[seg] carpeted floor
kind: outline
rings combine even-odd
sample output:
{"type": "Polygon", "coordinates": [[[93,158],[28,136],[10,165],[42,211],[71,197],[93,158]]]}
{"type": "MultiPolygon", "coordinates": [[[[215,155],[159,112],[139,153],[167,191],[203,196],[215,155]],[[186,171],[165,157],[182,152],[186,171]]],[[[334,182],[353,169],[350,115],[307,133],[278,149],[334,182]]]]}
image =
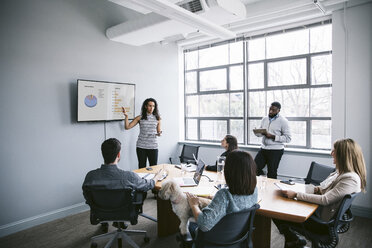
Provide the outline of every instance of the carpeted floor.
{"type": "MultiPolygon", "coordinates": [[[[90,237],[94,236],[102,233],[99,225],[95,226],[90,224],[89,219],[89,211],[88,211],[50,222],[1,238],[0,239],[0,248],[24,248],[28,247],[37,248],[90,248],[90,237]]],[[[372,219],[369,219],[357,217],[352,224],[350,229],[347,233],[340,235],[340,241],[338,247],[343,248],[356,247],[360,248],[365,247],[371,247],[372,241],[372,219]]],[[[142,236],[134,236],[133,239],[140,247],[152,247],[161,248],[178,247],[176,240],[175,235],[162,238],[157,238],[157,223],[142,217],[139,217],[139,221],[137,225],[128,227],[130,229],[146,230],[150,239],[150,243],[145,243],[142,236]]],[[[276,248],[284,247],[284,238],[278,232],[275,226],[272,223],[271,247],[276,248]]],[[[156,201],[150,193],[144,204],[144,212],[148,215],[156,217],[156,201]]],[[[98,243],[98,247],[104,247],[105,242],[103,241],[98,243]]],[[[116,230],[111,225],[109,231],[116,230]]],[[[122,247],[130,247],[125,242],[122,247]]],[[[307,246],[311,246],[310,241],[307,246]]]]}

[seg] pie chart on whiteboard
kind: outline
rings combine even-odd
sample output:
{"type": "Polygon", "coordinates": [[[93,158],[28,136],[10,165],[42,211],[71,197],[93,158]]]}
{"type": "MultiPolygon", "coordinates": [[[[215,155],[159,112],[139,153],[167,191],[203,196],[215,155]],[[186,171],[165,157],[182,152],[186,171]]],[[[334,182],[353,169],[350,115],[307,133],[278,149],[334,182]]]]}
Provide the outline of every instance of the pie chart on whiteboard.
{"type": "Polygon", "coordinates": [[[96,106],[97,104],[97,97],[93,95],[87,95],[84,100],[85,105],[90,108],[92,108],[96,106]]]}

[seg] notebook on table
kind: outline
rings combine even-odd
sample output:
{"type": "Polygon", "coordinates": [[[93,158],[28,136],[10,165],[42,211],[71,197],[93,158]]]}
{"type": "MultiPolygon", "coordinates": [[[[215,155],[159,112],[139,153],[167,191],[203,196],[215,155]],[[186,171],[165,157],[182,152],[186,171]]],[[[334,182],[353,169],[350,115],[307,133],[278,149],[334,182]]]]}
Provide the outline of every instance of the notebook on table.
{"type": "Polygon", "coordinates": [[[182,187],[184,187],[197,186],[199,183],[205,167],[205,165],[204,161],[200,159],[197,164],[195,173],[194,173],[193,177],[175,177],[174,180],[182,187]]]}

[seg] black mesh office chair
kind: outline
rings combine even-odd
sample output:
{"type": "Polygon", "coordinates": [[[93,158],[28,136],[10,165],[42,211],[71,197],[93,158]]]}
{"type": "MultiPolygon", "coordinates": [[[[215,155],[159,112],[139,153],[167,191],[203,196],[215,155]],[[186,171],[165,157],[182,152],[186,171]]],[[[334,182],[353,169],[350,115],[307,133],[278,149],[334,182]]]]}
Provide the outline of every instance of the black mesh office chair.
{"type": "Polygon", "coordinates": [[[335,167],[321,164],[312,161],[311,165],[306,178],[305,179],[305,184],[312,184],[317,186],[318,185],[324,180],[332,173],[336,170],[335,167]]]}
{"type": "Polygon", "coordinates": [[[323,234],[313,233],[305,228],[301,229],[294,227],[293,229],[303,235],[307,238],[312,242],[312,247],[331,248],[336,247],[338,243],[339,239],[338,234],[344,232],[344,230],[340,230],[343,226],[348,225],[354,219],[350,211],[351,216],[349,215],[346,219],[345,216],[350,208],[353,201],[358,193],[349,194],[344,197],[335,216],[330,220],[326,222],[317,217],[318,216],[312,215],[310,218],[314,221],[327,227],[328,232],[323,234]]]}
{"type": "MultiPolygon", "coordinates": [[[[254,229],[253,224],[254,217],[256,211],[260,206],[259,204],[255,204],[255,205],[248,209],[238,212],[229,214],[222,218],[210,231],[206,232],[196,229],[196,235],[194,243],[194,248],[212,248],[219,247],[240,248],[245,247],[251,248],[253,247],[252,240],[252,234],[254,229]]],[[[181,247],[185,247],[185,244],[181,244],[181,247]]]]}
{"type": "MultiPolygon", "coordinates": [[[[196,146],[184,144],[182,150],[180,157],[179,155],[180,163],[191,163],[195,164],[197,163],[194,158],[193,153],[195,156],[195,158],[198,158],[198,154],[199,148],[201,146],[196,146]]],[[[172,158],[169,158],[171,164],[173,164],[172,158]]]]}
{"type": "MultiPolygon", "coordinates": [[[[131,189],[104,189],[98,186],[90,187],[83,187],[84,195],[86,199],[86,203],[90,206],[90,218],[91,224],[96,225],[100,223],[129,221],[133,225],[137,224],[138,220],[138,215],[141,213],[142,209],[144,194],[143,192],[137,192],[131,189]]],[[[116,240],[118,241],[118,247],[121,247],[122,238],[123,239],[128,242],[133,248],[140,248],[128,235],[144,235],[144,241],[149,242],[146,231],[132,230],[124,230],[119,226],[116,231],[92,237],[91,240],[91,247],[97,247],[96,241],[103,239],[110,238],[109,242],[106,244],[105,248],[111,247],[116,240]]]]}

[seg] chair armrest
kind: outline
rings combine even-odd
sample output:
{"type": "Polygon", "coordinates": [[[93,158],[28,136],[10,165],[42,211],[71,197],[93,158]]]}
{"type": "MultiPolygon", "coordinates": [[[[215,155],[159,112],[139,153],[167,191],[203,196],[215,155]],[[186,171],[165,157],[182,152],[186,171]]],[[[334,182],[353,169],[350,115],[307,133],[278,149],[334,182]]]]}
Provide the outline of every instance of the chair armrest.
{"type": "Polygon", "coordinates": [[[351,208],[349,208],[342,217],[339,221],[339,222],[343,223],[347,223],[353,221],[354,219],[354,217],[350,209],[351,208]],[[345,216],[345,220],[344,218],[345,216]]]}
{"type": "Polygon", "coordinates": [[[146,193],[142,192],[135,192],[135,194],[132,200],[132,204],[135,205],[142,205],[144,201],[144,194],[146,193]]]}
{"type": "Polygon", "coordinates": [[[329,221],[324,221],[318,217],[314,215],[313,215],[309,218],[320,224],[329,225],[333,223],[334,221],[334,219],[332,219],[329,221]]]}

